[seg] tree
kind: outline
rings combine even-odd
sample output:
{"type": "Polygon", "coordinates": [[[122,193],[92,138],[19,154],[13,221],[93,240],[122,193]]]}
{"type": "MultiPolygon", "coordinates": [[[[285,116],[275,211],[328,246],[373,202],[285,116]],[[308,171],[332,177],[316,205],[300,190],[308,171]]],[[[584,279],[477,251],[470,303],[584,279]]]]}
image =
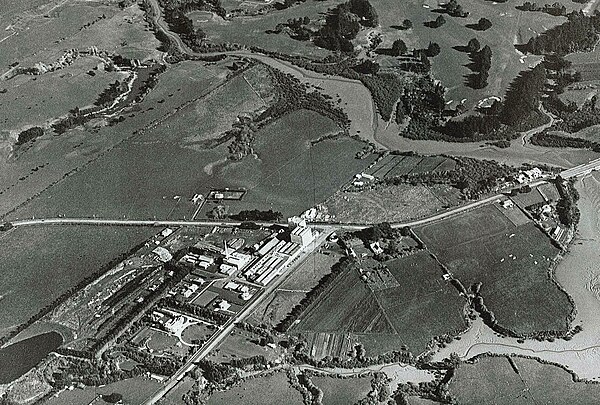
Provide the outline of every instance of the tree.
{"type": "Polygon", "coordinates": [[[229,211],[229,207],[224,205],[216,205],[208,214],[208,216],[214,219],[223,219],[227,217],[229,211]]]}
{"type": "Polygon", "coordinates": [[[402,22],[402,27],[405,29],[411,29],[413,26],[412,20],[406,19],[402,22]]]}
{"type": "Polygon", "coordinates": [[[430,42],[426,50],[426,55],[429,57],[434,57],[438,55],[441,51],[441,50],[440,46],[436,43],[434,42],[430,42]]]}
{"type": "Polygon", "coordinates": [[[485,18],[480,18],[477,24],[478,29],[484,31],[492,27],[492,23],[489,19],[485,18]]]}
{"type": "Polygon", "coordinates": [[[398,39],[393,42],[392,47],[392,51],[393,55],[398,56],[402,55],[402,54],[406,53],[407,49],[407,47],[403,40],[399,39],[398,39]]]}
{"type": "Polygon", "coordinates": [[[435,23],[435,27],[441,27],[441,26],[446,23],[446,22],[445,18],[441,15],[440,15],[436,18],[435,23]]]}
{"type": "Polygon", "coordinates": [[[473,53],[479,51],[480,47],[480,43],[479,42],[476,38],[472,38],[467,44],[468,52],[473,53]]]}

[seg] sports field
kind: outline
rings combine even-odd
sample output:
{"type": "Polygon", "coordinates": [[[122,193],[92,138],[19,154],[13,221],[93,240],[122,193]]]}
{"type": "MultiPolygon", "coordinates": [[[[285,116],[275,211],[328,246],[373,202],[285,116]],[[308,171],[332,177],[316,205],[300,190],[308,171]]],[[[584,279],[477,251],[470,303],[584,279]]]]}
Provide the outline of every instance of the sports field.
{"type": "Polygon", "coordinates": [[[491,403],[499,405],[566,404],[580,405],[596,403],[600,394],[600,385],[581,382],[574,382],[571,374],[561,368],[548,364],[543,364],[533,359],[512,356],[513,366],[509,363],[508,357],[481,357],[473,364],[461,364],[449,384],[449,390],[452,396],[457,399],[458,403],[465,405],[491,403]]]}
{"type": "Polygon", "coordinates": [[[572,307],[567,298],[566,294],[559,290],[549,277],[548,270],[559,250],[551,244],[550,239],[530,222],[516,227],[495,205],[488,205],[456,217],[415,229],[427,246],[453,273],[467,288],[473,283],[482,282],[481,294],[488,309],[494,313],[499,324],[518,333],[526,334],[546,330],[565,330],[567,316],[572,312],[572,307]]]}
{"type": "Polygon", "coordinates": [[[304,331],[321,332],[348,332],[367,336],[365,347],[369,355],[378,355],[377,347],[387,347],[380,342],[372,347],[368,344],[369,334],[374,338],[393,339],[395,346],[406,345],[413,354],[419,354],[423,352],[432,338],[447,333],[453,335],[463,330],[466,326],[462,314],[465,303],[452,286],[442,279],[443,271],[435,261],[424,251],[402,258],[393,260],[385,263],[398,283],[396,287],[389,288],[373,292],[360,278],[359,272],[354,269],[340,275],[334,284],[316,303],[309,307],[298,325],[291,330],[298,332],[304,331]]]}

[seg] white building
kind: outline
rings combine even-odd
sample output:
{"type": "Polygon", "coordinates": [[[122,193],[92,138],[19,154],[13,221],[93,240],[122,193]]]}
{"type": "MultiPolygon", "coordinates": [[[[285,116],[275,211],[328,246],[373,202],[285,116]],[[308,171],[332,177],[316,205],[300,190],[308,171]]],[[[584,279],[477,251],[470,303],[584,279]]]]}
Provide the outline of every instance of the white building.
{"type": "Polygon", "coordinates": [[[291,231],[291,241],[303,247],[307,246],[314,241],[315,237],[313,234],[311,229],[307,227],[298,227],[291,231]]]}
{"type": "Polygon", "coordinates": [[[223,263],[234,267],[239,270],[241,270],[247,266],[250,262],[252,260],[252,256],[245,254],[237,252],[231,253],[223,259],[223,263]]]}

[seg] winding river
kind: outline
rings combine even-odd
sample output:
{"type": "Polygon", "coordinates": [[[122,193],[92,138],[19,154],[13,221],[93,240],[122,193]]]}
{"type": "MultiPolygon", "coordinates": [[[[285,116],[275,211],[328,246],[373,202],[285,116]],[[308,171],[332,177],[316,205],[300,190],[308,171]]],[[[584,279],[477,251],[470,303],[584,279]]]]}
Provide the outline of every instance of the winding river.
{"type": "Polygon", "coordinates": [[[434,360],[441,360],[454,352],[464,359],[488,352],[498,354],[514,354],[537,357],[543,360],[564,365],[583,379],[600,381],[600,306],[600,173],[596,172],[579,180],[576,186],[580,194],[579,207],[581,211],[581,218],[578,232],[572,246],[557,268],[555,275],[556,279],[571,296],[575,302],[577,314],[572,326],[581,325],[583,330],[568,341],[560,340],[553,342],[539,342],[535,340],[527,340],[521,344],[512,338],[501,338],[478,319],[462,337],[435,354],[434,360]]]}

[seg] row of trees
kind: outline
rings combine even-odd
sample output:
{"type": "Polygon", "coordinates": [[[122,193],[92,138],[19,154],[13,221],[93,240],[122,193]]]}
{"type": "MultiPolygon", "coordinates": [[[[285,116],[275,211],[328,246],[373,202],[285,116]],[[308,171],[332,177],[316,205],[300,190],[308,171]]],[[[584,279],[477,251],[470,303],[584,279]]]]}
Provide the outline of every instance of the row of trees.
{"type": "Polygon", "coordinates": [[[332,266],[331,272],[322,277],[316,286],[311,289],[306,295],[276,327],[279,332],[286,332],[303,313],[307,309],[309,305],[316,301],[332,284],[341,273],[350,269],[354,265],[354,261],[344,256],[339,262],[332,266]]]}
{"type": "Polygon", "coordinates": [[[469,41],[467,47],[469,50],[472,63],[471,68],[475,73],[469,77],[469,82],[470,86],[476,89],[481,89],[487,86],[488,83],[489,71],[491,67],[492,51],[490,47],[486,45],[480,49],[479,41],[475,38],[474,38],[469,41]]]}
{"type": "Polygon", "coordinates": [[[39,127],[33,127],[19,133],[17,137],[16,145],[22,145],[43,136],[44,132],[43,128],[39,127]]]}
{"type": "Polygon", "coordinates": [[[235,220],[242,221],[263,221],[272,222],[281,221],[283,218],[283,214],[280,212],[271,210],[263,211],[255,209],[253,210],[243,210],[238,213],[234,215],[230,215],[230,218],[235,220]]]}
{"type": "Polygon", "coordinates": [[[558,2],[553,3],[552,5],[546,3],[544,6],[540,6],[536,3],[527,1],[520,6],[516,6],[517,9],[525,11],[539,12],[543,12],[555,16],[563,16],[567,15],[567,10],[565,6],[558,2]]]}
{"type": "Polygon", "coordinates": [[[548,54],[555,53],[564,55],[570,53],[581,51],[588,51],[592,49],[597,42],[597,37],[600,27],[600,16],[596,15],[592,16],[586,16],[580,11],[568,14],[568,21],[560,25],[550,29],[539,35],[530,39],[522,48],[526,51],[535,54],[548,54]]]}
{"type": "Polygon", "coordinates": [[[455,169],[444,172],[431,172],[393,177],[385,180],[386,183],[391,184],[419,183],[426,184],[448,184],[460,189],[467,198],[476,199],[482,194],[492,191],[504,179],[508,178],[518,171],[517,169],[489,160],[481,160],[464,157],[452,157],[457,162],[455,169]]]}

